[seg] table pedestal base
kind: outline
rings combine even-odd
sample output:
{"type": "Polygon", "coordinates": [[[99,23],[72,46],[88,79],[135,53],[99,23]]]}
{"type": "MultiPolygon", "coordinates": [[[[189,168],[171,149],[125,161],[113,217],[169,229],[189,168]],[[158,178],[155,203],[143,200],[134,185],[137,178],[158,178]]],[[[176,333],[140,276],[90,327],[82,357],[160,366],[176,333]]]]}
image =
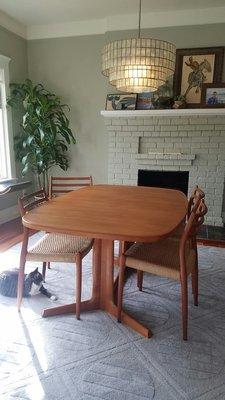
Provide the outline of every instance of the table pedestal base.
{"type": "MultiPolygon", "coordinates": [[[[93,254],[93,279],[92,298],[89,300],[81,302],[81,312],[100,309],[105,311],[111,315],[117,318],[117,307],[114,301],[115,294],[114,279],[114,250],[113,241],[96,239],[94,243],[93,254]]],[[[143,336],[150,338],[152,335],[151,330],[140,323],[123,311],[121,322],[130,327],[143,336]]],[[[74,303],[51,308],[49,308],[44,310],[42,316],[45,317],[74,313],[76,312],[76,303],[74,303]]]]}

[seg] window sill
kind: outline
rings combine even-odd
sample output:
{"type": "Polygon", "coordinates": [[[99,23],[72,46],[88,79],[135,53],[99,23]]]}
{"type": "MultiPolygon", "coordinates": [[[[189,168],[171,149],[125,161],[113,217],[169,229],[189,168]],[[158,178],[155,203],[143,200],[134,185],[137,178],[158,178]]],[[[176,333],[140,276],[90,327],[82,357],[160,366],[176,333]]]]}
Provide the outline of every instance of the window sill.
{"type": "Polygon", "coordinates": [[[31,184],[31,181],[22,181],[18,182],[18,179],[14,178],[12,179],[8,179],[0,180],[0,196],[4,195],[8,193],[16,191],[21,190],[27,187],[31,184]]]}

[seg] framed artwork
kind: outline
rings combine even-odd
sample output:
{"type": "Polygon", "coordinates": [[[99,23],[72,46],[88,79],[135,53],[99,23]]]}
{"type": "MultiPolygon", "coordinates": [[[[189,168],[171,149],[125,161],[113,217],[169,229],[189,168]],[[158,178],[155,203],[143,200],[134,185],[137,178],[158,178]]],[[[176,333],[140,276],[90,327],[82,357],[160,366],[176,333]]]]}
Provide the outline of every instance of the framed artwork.
{"type": "Polygon", "coordinates": [[[155,101],[154,93],[150,92],[146,93],[139,93],[137,96],[136,109],[139,110],[147,110],[154,109],[154,99],[155,101]]]}
{"type": "Polygon", "coordinates": [[[201,102],[201,94],[203,83],[211,83],[220,82],[222,78],[224,47],[213,47],[211,48],[178,49],[176,53],[176,65],[174,79],[174,92],[175,96],[184,96],[186,99],[187,107],[193,108],[194,107],[199,107],[201,102]]]}
{"type": "Polygon", "coordinates": [[[105,109],[108,110],[135,110],[137,97],[137,94],[132,94],[126,93],[128,94],[108,94],[106,100],[106,105],[105,109]]]}
{"type": "Polygon", "coordinates": [[[205,83],[202,87],[201,106],[201,107],[208,108],[225,108],[225,83],[217,83],[209,84],[205,83]]]}

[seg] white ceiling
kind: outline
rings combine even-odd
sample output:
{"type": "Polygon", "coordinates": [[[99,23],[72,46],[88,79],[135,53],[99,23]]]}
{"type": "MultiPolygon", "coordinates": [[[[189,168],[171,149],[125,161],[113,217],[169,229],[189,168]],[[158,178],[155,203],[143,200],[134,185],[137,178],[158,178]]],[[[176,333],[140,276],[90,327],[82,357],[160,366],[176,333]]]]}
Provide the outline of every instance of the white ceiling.
{"type": "MultiPolygon", "coordinates": [[[[58,27],[61,36],[65,30],[65,36],[69,35],[76,30],[77,34],[94,33],[101,33],[106,30],[127,29],[132,28],[136,26],[139,0],[0,0],[0,24],[4,18],[13,25],[17,26],[17,32],[21,27],[21,35],[24,36],[22,29],[29,38],[48,37],[52,37],[57,36],[58,27]]],[[[158,26],[168,26],[182,24],[196,24],[198,19],[200,24],[202,23],[225,22],[225,0],[142,0],[143,27],[158,26]]]]}

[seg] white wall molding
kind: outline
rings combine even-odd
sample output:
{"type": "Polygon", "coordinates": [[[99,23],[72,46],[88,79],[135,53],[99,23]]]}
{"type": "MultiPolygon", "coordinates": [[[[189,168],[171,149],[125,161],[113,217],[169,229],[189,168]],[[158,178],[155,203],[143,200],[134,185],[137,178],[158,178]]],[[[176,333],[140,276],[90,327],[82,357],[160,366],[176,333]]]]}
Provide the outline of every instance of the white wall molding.
{"type": "Polygon", "coordinates": [[[17,218],[20,214],[19,213],[18,206],[16,205],[5,209],[0,210],[0,224],[2,224],[17,218]]]}
{"type": "Polygon", "coordinates": [[[0,26],[24,38],[27,38],[27,31],[26,26],[22,24],[10,16],[5,13],[1,11],[0,12],[0,26]]]}
{"type": "MultiPolygon", "coordinates": [[[[162,12],[162,11],[147,13],[143,13],[141,25],[142,29],[178,26],[196,25],[218,23],[225,23],[225,7],[211,7],[213,8],[179,10],[167,11],[162,12]]],[[[108,31],[112,31],[133,29],[137,29],[137,14],[132,14],[128,15],[119,15],[107,18],[107,27],[108,31]]]]}
{"type": "MultiPolygon", "coordinates": [[[[110,16],[100,19],[92,19],[77,21],[71,21],[62,23],[35,25],[26,26],[2,11],[0,11],[0,26],[1,26],[18,35],[29,40],[63,37],[78,36],[100,34],[104,34],[109,31],[132,30],[137,28],[137,14],[131,14],[110,16]]],[[[144,13],[142,17],[142,29],[178,26],[198,25],[222,23],[225,23],[225,6],[223,7],[215,7],[200,9],[192,9],[172,11],[161,11],[148,13],[144,13]]]]}
{"type": "MultiPolygon", "coordinates": [[[[133,29],[137,29],[137,14],[129,14],[125,15],[110,16],[102,19],[91,19],[84,21],[74,21],[62,23],[27,26],[27,39],[29,40],[51,38],[74,36],[78,36],[98,34],[104,34],[108,31],[116,31],[133,29]]],[[[171,11],[160,12],[144,13],[142,19],[142,29],[162,27],[182,26],[221,23],[225,23],[225,7],[212,7],[212,8],[171,11]]]]}
{"type": "Polygon", "coordinates": [[[27,40],[40,39],[51,38],[68,37],[89,35],[100,34],[104,34],[107,30],[106,19],[98,19],[96,20],[78,21],[74,21],[63,23],[49,24],[43,25],[27,26],[27,40]]]}

